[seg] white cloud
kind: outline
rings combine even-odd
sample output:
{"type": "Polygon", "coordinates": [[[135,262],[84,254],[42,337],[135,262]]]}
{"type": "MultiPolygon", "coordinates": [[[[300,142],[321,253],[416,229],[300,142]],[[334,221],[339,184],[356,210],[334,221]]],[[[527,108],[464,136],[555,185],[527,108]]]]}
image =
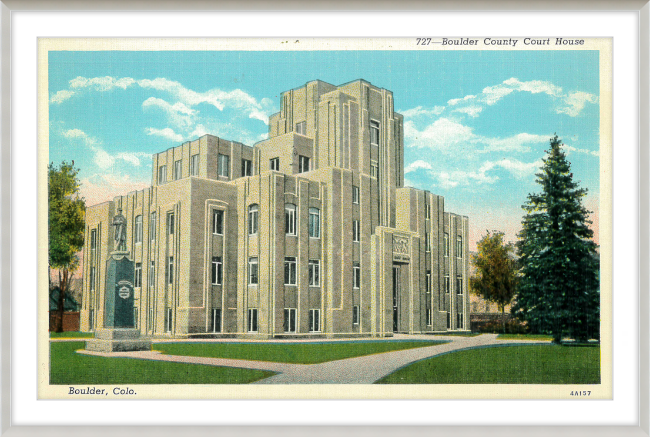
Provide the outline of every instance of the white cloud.
{"type": "Polygon", "coordinates": [[[586,149],[577,148],[572,146],[569,146],[565,144],[563,147],[567,152],[573,152],[586,154],[594,156],[599,157],[600,155],[599,151],[594,151],[586,149]]]}
{"type": "Polygon", "coordinates": [[[475,99],[478,96],[474,95],[466,95],[466,96],[462,98],[452,99],[447,102],[449,104],[447,105],[453,106],[458,104],[459,103],[464,102],[475,99]]]}
{"type": "Polygon", "coordinates": [[[468,105],[470,106],[466,106],[455,109],[451,112],[457,112],[464,113],[472,117],[477,117],[480,112],[484,109],[480,106],[474,105],[468,105]]]}
{"type": "Polygon", "coordinates": [[[188,107],[182,102],[178,102],[173,105],[160,98],[150,97],[142,103],[143,108],[158,108],[164,111],[168,118],[168,120],[176,126],[185,129],[190,128],[193,124],[198,111],[192,109],[188,107]]]}
{"type": "Polygon", "coordinates": [[[416,160],[416,161],[406,166],[404,170],[404,174],[406,174],[417,170],[418,169],[423,169],[432,170],[433,168],[430,164],[422,160],[416,160]]]}
{"type": "Polygon", "coordinates": [[[486,161],[475,171],[458,170],[452,171],[442,171],[437,174],[438,183],[440,187],[447,189],[453,188],[459,186],[493,184],[499,180],[499,176],[487,174],[500,168],[506,170],[516,178],[521,179],[525,178],[535,173],[542,164],[541,160],[530,163],[526,163],[513,159],[504,159],[497,161],[486,161]]]}
{"type": "Polygon", "coordinates": [[[132,78],[128,77],[122,78],[116,78],[108,76],[92,78],[87,78],[79,76],[69,82],[71,88],[90,88],[99,91],[109,91],[117,87],[118,88],[125,89],[137,82],[132,78]]]}
{"type": "Polygon", "coordinates": [[[420,116],[431,116],[440,115],[444,110],[446,106],[435,106],[432,108],[425,108],[421,106],[416,106],[418,107],[410,109],[403,111],[397,111],[401,114],[406,118],[414,118],[420,116]]]}
{"type": "Polygon", "coordinates": [[[500,167],[510,172],[514,176],[519,179],[523,179],[529,176],[534,174],[544,163],[540,160],[530,163],[525,163],[515,159],[503,159],[493,163],[495,167],[500,167]]]}
{"type": "Polygon", "coordinates": [[[528,147],[524,147],[525,144],[541,144],[549,142],[550,135],[537,135],[526,133],[520,133],[510,137],[504,138],[492,138],[482,137],[480,140],[488,145],[480,152],[508,151],[513,152],[526,152],[531,149],[528,147]]]}
{"type": "Polygon", "coordinates": [[[532,93],[532,94],[543,93],[553,96],[560,96],[562,92],[562,88],[551,83],[546,81],[535,80],[523,82],[520,81],[516,78],[511,78],[504,81],[503,84],[510,86],[515,90],[520,91],[526,91],[532,93]]]}
{"type": "Polygon", "coordinates": [[[142,152],[125,152],[121,153],[116,154],[116,159],[120,159],[130,163],[135,166],[140,166],[141,164],[140,158],[150,158],[151,156],[150,154],[142,152]]]}
{"type": "Polygon", "coordinates": [[[84,143],[94,154],[93,160],[97,166],[103,169],[112,168],[117,160],[123,160],[135,166],[140,166],[140,158],[149,156],[148,154],[141,152],[122,152],[112,155],[102,148],[98,140],[88,135],[84,131],[74,128],[62,132],[62,136],[69,139],[81,139],[84,143]]]}
{"type": "Polygon", "coordinates": [[[468,141],[475,137],[471,128],[449,119],[445,118],[439,118],[431,124],[421,131],[416,128],[412,121],[405,122],[404,127],[404,134],[409,147],[426,148],[430,148],[436,150],[445,150],[460,143],[468,141]]]}
{"type": "Polygon", "coordinates": [[[161,136],[162,137],[178,143],[183,141],[184,137],[182,135],[175,132],[170,128],[158,129],[150,127],[144,130],[147,135],[161,136]]]}
{"type": "Polygon", "coordinates": [[[556,111],[558,113],[562,113],[574,117],[580,114],[580,112],[584,109],[586,102],[594,104],[599,102],[598,97],[592,94],[580,91],[576,91],[567,95],[563,99],[563,106],[557,108],[556,111]]]}
{"type": "Polygon", "coordinates": [[[88,138],[85,132],[75,128],[76,129],[70,129],[66,131],[63,132],[63,136],[67,138],[88,138]]]}
{"type": "Polygon", "coordinates": [[[72,97],[75,93],[74,91],[66,90],[61,90],[51,95],[50,99],[50,103],[60,104],[62,102],[67,100],[72,97]]]}
{"type": "Polygon", "coordinates": [[[482,101],[489,105],[493,105],[501,99],[514,91],[512,88],[500,84],[498,85],[485,87],[482,92],[481,101],[482,101]]]}

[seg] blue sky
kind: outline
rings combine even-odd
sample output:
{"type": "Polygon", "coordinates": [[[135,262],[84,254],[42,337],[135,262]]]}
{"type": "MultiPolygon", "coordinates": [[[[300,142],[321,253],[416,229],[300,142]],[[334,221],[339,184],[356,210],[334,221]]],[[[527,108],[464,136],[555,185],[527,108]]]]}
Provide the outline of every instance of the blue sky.
{"type": "Polygon", "coordinates": [[[521,207],[528,193],[540,191],[534,177],[554,132],[564,141],[575,179],[590,191],[584,203],[593,212],[597,232],[599,184],[599,73],[597,51],[435,51],[320,51],[264,52],[242,51],[212,52],[129,51],[49,52],[50,161],[74,160],[81,173],[82,193],[90,205],[111,199],[114,195],[151,185],[151,155],[207,133],[251,145],[267,136],[267,117],[279,109],[279,94],[317,78],[336,85],[362,78],[394,92],[396,110],[405,116],[405,183],[444,196],[446,210],[470,216],[470,248],[487,230],[501,230],[514,242],[523,213],[521,207]]]}

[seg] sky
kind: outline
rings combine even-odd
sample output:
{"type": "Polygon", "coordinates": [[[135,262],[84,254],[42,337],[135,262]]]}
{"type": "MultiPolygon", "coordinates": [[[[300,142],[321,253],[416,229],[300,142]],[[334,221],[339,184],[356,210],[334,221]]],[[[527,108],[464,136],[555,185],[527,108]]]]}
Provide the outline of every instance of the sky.
{"type": "Polygon", "coordinates": [[[487,231],[504,231],[507,240],[516,242],[527,194],[541,192],[535,177],[554,133],[561,138],[576,181],[589,191],[583,202],[591,214],[596,243],[598,239],[599,170],[599,60],[597,51],[430,51],[297,51],[269,52],[241,51],[136,51],[49,52],[49,161],[56,163],[74,160],[81,183],[81,192],[89,205],[111,200],[114,196],[151,185],[151,155],[208,133],[252,145],[268,136],[268,117],[279,110],[279,93],[318,79],[337,85],[361,78],[393,92],[396,111],[404,115],[405,184],[444,196],[446,210],[470,217],[470,251],[487,231]]]}

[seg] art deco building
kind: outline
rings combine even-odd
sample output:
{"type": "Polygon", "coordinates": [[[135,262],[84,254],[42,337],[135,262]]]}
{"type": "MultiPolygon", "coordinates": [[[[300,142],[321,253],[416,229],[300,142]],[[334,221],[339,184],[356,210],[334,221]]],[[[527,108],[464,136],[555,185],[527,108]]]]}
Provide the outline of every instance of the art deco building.
{"type": "Polygon", "coordinates": [[[119,207],[127,220],[127,249],[134,262],[135,322],[143,333],[154,336],[253,336],[260,338],[291,336],[391,336],[394,332],[414,333],[469,329],[468,264],[468,218],[444,211],[444,197],[404,186],[403,116],[394,111],[393,93],[361,80],[338,86],[315,80],[281,95],[281,111],[269,117],[269,138],[251,147],[209,135],[153,155],[152,186],[89,208],[86,213],[86,242],[84,250],[84,292],[80,329],[89,331],[103,326],[104,285],[107,256],[115,249],[111,222],[119,207]]]}

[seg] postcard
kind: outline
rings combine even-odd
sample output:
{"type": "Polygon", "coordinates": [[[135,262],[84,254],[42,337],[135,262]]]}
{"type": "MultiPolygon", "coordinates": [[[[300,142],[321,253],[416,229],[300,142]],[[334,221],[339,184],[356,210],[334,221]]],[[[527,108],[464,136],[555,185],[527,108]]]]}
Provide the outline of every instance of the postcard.
{"type": "Polygon", "coordinates": [[[39,39],[39,173],[49,195],[39,199],[39,218],[49,262],[39,271],[39,399],[612,399],[611,271],[612,39],[525,36],[448,38],[435,36],[392,39],[307,38],[225,39],[39,39]]]}

